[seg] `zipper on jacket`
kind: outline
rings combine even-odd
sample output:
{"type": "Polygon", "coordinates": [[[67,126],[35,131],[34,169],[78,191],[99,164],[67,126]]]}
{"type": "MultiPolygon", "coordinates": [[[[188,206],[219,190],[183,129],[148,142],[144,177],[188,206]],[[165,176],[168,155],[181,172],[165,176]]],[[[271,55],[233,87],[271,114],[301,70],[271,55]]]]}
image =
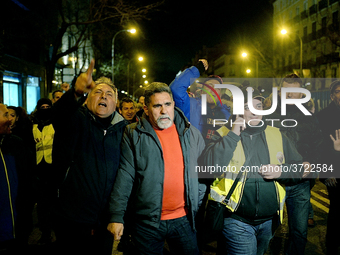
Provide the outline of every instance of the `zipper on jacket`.
{"type": "Polygon", "coordinates": [[[4,166],[6,178],[7,184],[8,186],[9,200],[10,207],[12,219],[13,235],[14,239],[15,237],[15,225],[14,216],[13,205],[11,195],[11,191],[9,179],[8,174],[7,168],[3,155],[1,148],[0,151],[1,156],[4,166]]]}

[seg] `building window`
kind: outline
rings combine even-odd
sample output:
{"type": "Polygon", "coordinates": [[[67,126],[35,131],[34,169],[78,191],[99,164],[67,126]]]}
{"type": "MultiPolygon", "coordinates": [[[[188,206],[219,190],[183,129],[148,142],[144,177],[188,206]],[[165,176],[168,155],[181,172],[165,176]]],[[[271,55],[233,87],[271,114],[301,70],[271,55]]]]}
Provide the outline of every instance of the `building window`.
{"type": "Polygon", "coordinates": [[[331,76],[332,80],[332,81],[337,79],[337,69],[338,68],[334,67],[332,69],[332,78],[331,76]]]}
{"type": "Polygon", "coordinates": [[[315,40],[316,38],[316,22],[313,22],[312,25],[312,40],[315,40]]]}
{"type": "Polygon", "coordinates": [[[325,35],[326,33],[327,20],[326,17],[323,17],[322,20],[322,35],[325,35]]]}
{"type": "Polygon", "coordinates": [[[332,23],[333,29],[337,31],[339,28],[338,12],[339,11],[335,11],[334,13],[333,11],[332,18],[332,23]]]}
{"type": "Polygon", "coordinates": [[[298,5],[296,8],[296,15],[299,15],[300,13],[300,9],[298,5]]]}
{"type": "Polygon", "coordinates": [[[16,106],[16,107],[20,106],[19,103],[19,84],[20,80],[19,77],[7,75],[4,75],[3,78],[3,103],[9,106],[16,106]]]}
{"type": "Polygon", "coordinates": [[[27,78],[26,97],[26,109],[28,114],[30,114],[35,109],[38,99],[40,99],[40,93],[39,78],[30,76],[27,78]]]}
{"type": "Polygon", "coordinates": [[[308,9],[308,2],[306,0],[303,5],[304,7],[304,11],[307,11],[308,9]]]}
{"type": "Polygon", "coordinates": [[[303,38],[304,42],[307,42],[308,32],[308,28],[306,25],[303,30],[303,38]]]}

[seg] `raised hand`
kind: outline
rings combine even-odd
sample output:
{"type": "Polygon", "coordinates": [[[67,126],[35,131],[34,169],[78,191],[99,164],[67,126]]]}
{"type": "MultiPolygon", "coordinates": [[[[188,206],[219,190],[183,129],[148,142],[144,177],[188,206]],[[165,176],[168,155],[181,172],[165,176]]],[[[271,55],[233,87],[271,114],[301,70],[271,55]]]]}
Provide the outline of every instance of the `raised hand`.
{"type": "Polygon", "coordinates": [[[340,129],[339,129],[335,131],[335,140],[334,138],[331,134],[330,137],[331,138],[333,142],[334,150],[339,151],[340,151],[340,129]]]}
{"type": "Polygon", "coordinates": [[[75,91],[77,95],[81,95],[85,93],[89,93],[95,86],[95,84],[92,78],[92,74],[94,69],[94,66],[95,62],[93,58],[92,60],[87,71],[84,73],[80,74],[80,75],[77,79],[75,85],[75,91]]]}
{"type": "Polygon", "coordinates": [[[200,60],[203,64],[206,71],[207,70],[209,66],[208,63],[209,62],[205,59],[199,59],[199,62],[200,60]]]}
{"type": "Polygon", "coordinates": [[[235,134],[240,136],[241,132],[246,128],[245,123],[245,122],[244,118],[239,116],[240,115],[236,115],[236,119],[233,123],[232,130],[235,134]]]}

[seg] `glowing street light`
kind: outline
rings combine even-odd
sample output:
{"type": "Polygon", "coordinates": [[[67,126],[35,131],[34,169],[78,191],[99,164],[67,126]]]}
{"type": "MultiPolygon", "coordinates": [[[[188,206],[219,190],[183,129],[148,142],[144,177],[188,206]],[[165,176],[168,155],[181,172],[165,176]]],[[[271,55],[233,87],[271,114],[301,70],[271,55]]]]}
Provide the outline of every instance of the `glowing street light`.
{"type": "Polygon", "coordinates": [[[112,40],[112,57],[111,55],[112,59],[112,81],[114,84],[114,45],[115,39],[118,34],[122,32],[128,32],[132,34],[136,33],[136,29],[133,28],[133,29],[126,30],[124,29],[117,32],[114,36],[112,40]]]}
{"type": "Polygon", "coordinates": [[[144,84],[147,85],[148,83],[147,79],[146,81],[145,79],[144,84]]]}
{"type": "MultiPolygon", "coordinates": [[[[127,70],[127,91],[129,94],[129,85],[130,69],[130,65],[131,61],[135,58],[133,58],[128,61],[127,70]]],[[[145,59],[141,56],[138,57],[139,62],[141,62],[145,59]]],[[[133,79],[133,84],[132,84],[134,87],[134,76],[133,79]]]]}
{"type": "Polygon", "coordinates": [[[146,75],[142,75],[142,78],[146,78],[146,75]]]}
{"type": "Polygon", "coordinates": [[[248,73],[251,73],[251,71],[252,70],[248,69],[247,68],[246,73],[250,74],[248,73]]]}
{"type": "MultiPolygon", "coordinates": [[[[255,60],[256,61],[255,64],[256,64],[255,69],[256,78],[257,86],[258,88],[258,61],[256,57],[255,60]]],[[[242,55],[243,58],[247,57],[249,55],[245,52],[243,52],[242,55]]],[[[249,74],[251,71],[252,70],[248,69],[245,71],[249,74]]]]}
{"type": "Polygon", "coordinates": [[[145,73],[146,71],[145,67],[144,69],[143,67],[142,72],[145,73]]]}

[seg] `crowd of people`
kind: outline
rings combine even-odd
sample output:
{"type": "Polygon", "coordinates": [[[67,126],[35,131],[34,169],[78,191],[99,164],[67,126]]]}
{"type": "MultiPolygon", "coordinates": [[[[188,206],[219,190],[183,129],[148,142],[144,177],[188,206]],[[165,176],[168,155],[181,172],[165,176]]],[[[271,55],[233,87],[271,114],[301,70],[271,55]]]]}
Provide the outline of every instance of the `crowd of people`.
{"type": "MultiPolygon", "coordinates": [[[[304,254],[307,241],[308,226],[314,226],[313,211],[310,201],[311,191],[317,177],[327,186],[330,202],[326,240],[327,254],[337,254],[338,247],[337,196],[339,192],[336,173],[339,162],[340,140],[340,80],[335,80],[330,87],[332,103],[315,115],[312,100],[304,105],[311,113],[307,116],[294,104],[287,104],[285,117],[281,115],[280,91],[277,99],[279,107],[269,116],[254,114],[250,109],[263,110],[270,107],[272,98],[266,98],[255,88],[251,97],[244,102],[244,115],[233,114],[232,94],[217,85],[223,84],[223,78],[213,75],[206,77],[205,73],[209,66],[207,60],[201,58],[196,65],[188,68],[176,77],[170,85],[160,82],[151,82],[137,102],[127,97],[119,101],[116,87],[109,78],[102,77],[94,81],[92,77],[95,64],[93,59],[88,70],[75,78],[71,85],[63,84],[62,89],[53,92],[52,99],[40,98],[34,111],[29,117],[22,107],[0,105],[0,154],[2,161],[0,169],[0,250],[9,254],[24,252],[33,226],[32,213],[35,203],[41,235],[39,245],[50,245],[52,231],[56,234],[55,254],[112,254],[113,241],[120,241],[122,250],[127,254],[162,254],[166,242],[172,254],[201,254],[203,245],[212,238],[217,240],[217,254],[265,254],[277,228],[282,222],[284,204],[287,208],[289,238],[285,254],[304,254]],[[212,203],[223,209],[218,229],[212,228],[206,220],[208,208],[212,203]],[[218,166],[229,170],[208,175],[197,171],[197,166],[218,166]],[[335,171],[321,171],[320,176],[311,170],[317,163],[335,171]],[[282,119],[294,120],[298,125],[283,125],[282,119]],[[233,120],[227,123],[215,125],[215,119],[233,120]],[[271,126],[266,123],[265,118],[278,120],[271,126]],[[284,171],[301,165],[300,171],[284,171]],[[207,106],[205,115],[201,111],[205,102],[207,106]],[[210,94],[203,102],[201,94],[210,94]],[[193,85],[193,80],[204,77],[193,85]],[[242,169],[256,169],[253,171],[242,171],[242,169]]],[[[295,74],[290,74],[282,78],[279,88],[302,88],[302,79],[295,74]]],[[[302,99],[305,95],[300,92],[286,92],[287,99],[302,99]]]]}

